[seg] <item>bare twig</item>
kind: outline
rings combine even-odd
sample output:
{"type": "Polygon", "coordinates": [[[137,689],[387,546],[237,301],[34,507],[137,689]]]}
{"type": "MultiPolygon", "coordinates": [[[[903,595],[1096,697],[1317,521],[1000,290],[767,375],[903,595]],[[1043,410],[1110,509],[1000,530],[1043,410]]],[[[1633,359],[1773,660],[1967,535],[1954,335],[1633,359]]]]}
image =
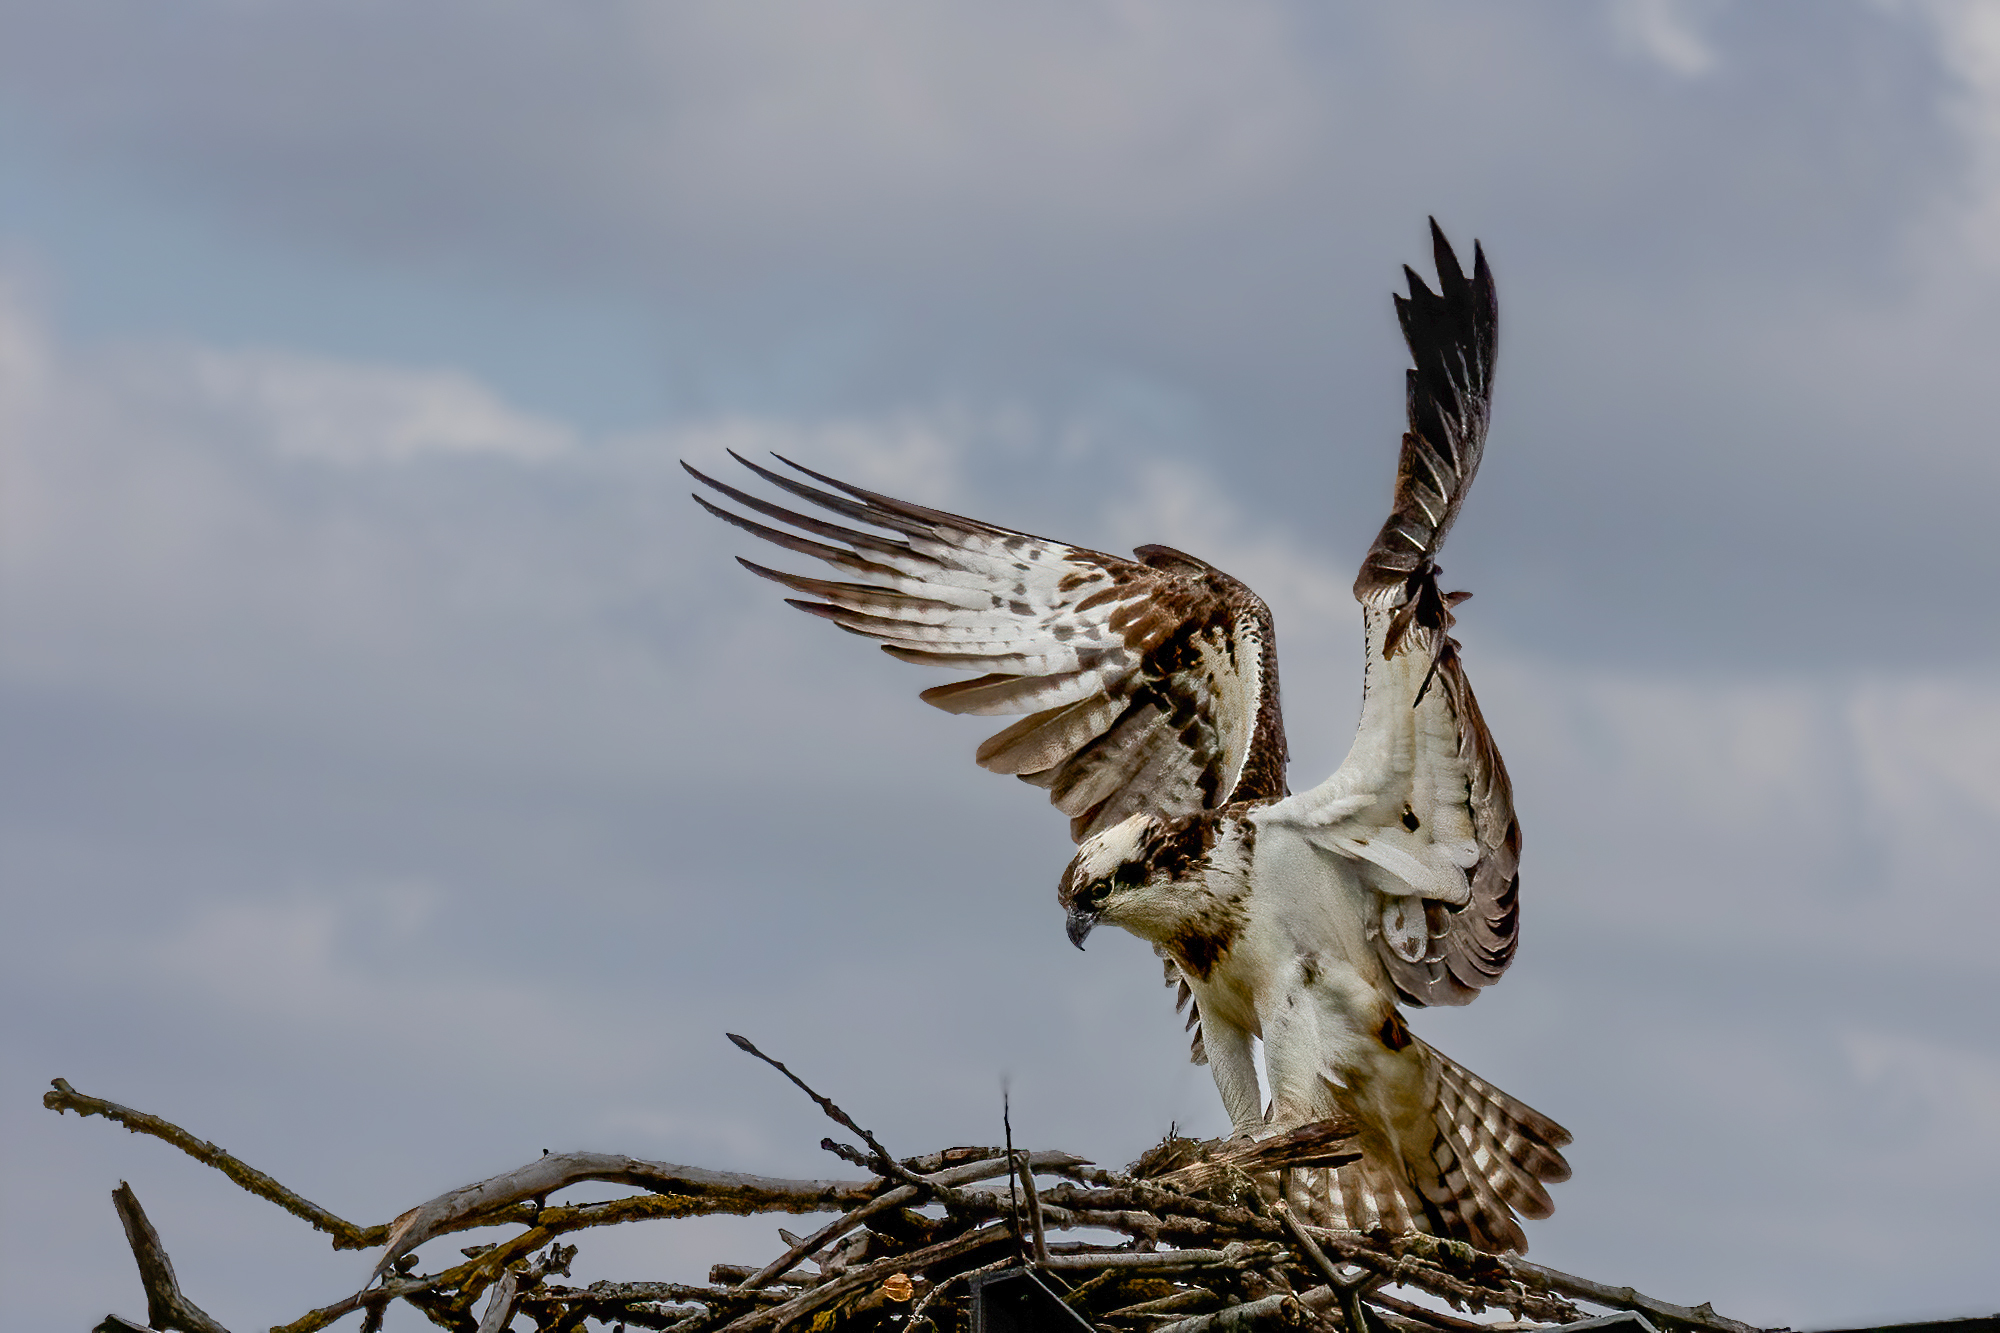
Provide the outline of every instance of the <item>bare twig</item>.
{"type": "Polygon", "coordinates": [[[1173,1250],[1150,1252],[1118,1251],[1093,1251],[1051,1254],[1046,1265],[1053,1270],[1125,1269],[1163,1272],[1222,1267],[1251,1267],[1266,1263],[1281,1254],[1281,1246],[1238,1242],[1219,1250],[1173,1250]]]}
{"type": "Polygon", "coordinates": [[[891,1257],[863,1267],[780,1305],[744,1316],[724,1326],[720,1333],[748,1333],[751,1329],[780,1325],[812,1312],[905,1268],[918,1270],[946,1260],[956,1259],[1010,1239],[1010,1234],[1004,1227],[989,1227],[910,1254],[891,1257]]]}
{"type": "Polygon", "coordinates": [[[923,1318],[932,1302],[955,1284],[962,1282],[969,1282],[971,1278],[1002,1270],[1012,1265],[1012,1260],[1004,1259],[993,1263],[971,1268],[945,1278],[938,1283],[917,1302],[911,1312],[907,1327],[914,1330],[923,1318]]]}
{"type": "Polygon", "coordinates": [[[362,1290],[329,1305],[312,1310],[297,1320],[274,1329],[272,1333],[314,1333],[358,1309],[374,1307],[436,1289],[446,1281],[445,1274],[418,1279],[391,1279],[380,1286],[362,1290]]]}
{"type": "Polygon", "coordinates": [[[830,1099],[817,1092],[796,1075],[783,1063],[764,1053],[745,1037],[734,1033],[726,1033],[727,1038],[740,1049],[771,1066],[816,1102],[828,1116],[863,1139],[874,1156],[876,1170],[882,1175],[900,1180],[907,1184],[919,1184],[923,1178],[903,1167],[873,1135],[830,1099]]]}
{"type": "Polygon", "coordinates": [[[1369,1293],[1366,1299],[1371,1306],[1378,1306],[1404,1319],[1424,1324],[1432,1328],[1448,1330],[1452,1333],[1491,1333],[1490,1326],[1425,1307],[1377,1291],[1369,1293]]]}
{"type": "Polygon", "coordinates": [[[518,1292],[519,1278],[510,1268],[493,1287],[488,1306],[478,1324],[478,1333],[500,1333],[514,1313],[515,1303],[518,1292]]]}
{"type": "Polygon", "coordinates": [[[686,1299],[677,1284],[597,1282],[586,1290],[560,1288],[521,1295],[516,1307],[537,1321],[537,1328],[576,1328],[587,1318],[606,1323],[634,1323],[642,1327],[668,1327],[712,1309],[715,1297],[702,1296],[703,1305],[667,1303],[686,1299]]]}
{"type": "Polygon", "coordinates": [[[1284,1134],[1265,1139],[1234,1138],[1218,1142],[1200,1143],[1172,1137],[1140,1161],[1141,1174],[1155,1183],[1190,1192],[1206,1191],[1229,1177],[1310,1167],[1337,1167],[1360,1158],[1355,1123],[1338,1118],[1309,1123],[1284,1134]]]}
{"type": "Polygon", "coordinates": [[[576,1152],[548,1155],[519,1168],[449,1192],[399,1216],[391,1226],[388,1244],[374,1271],[380,1276],[399,1258],[437,1235],[486,1223],[501,1210],[577,1183],[594,1180],[632,1185],[703,1204],[687,1211],[747,1214],[759,1212],[813,1213],[865,1201],[873,1191],[872,1182],[768,1178],[637,1159],[618,1154],[576,1152]]]}
{"type": "Polygon", "coordinates": [[[1024,1155],[1016,1155],[1017,1172],[1027,1204],[1028,1217],[1032,1229],[1033,1251],[1036,1262],[1046,1265],[1049,1257],[1042,1206],[1033,1178],[1033,1171],[1024,1155]]]}
{"type": "Polygon", "coordinates": [[[1296,1241],[1302,1251],[1318,1273],[1337,1290],[1360,1285],[1351,1276],[1342,1274],[1325,1254],[1281,1197],[1272,1209],[1296,1241]]]}
{"type": "Polygon", "coordinates": [[[157,1330],[175,1330],[179,1333],[227,1333],[226,1329],[183,1295],[169,1258],[158,1235],[128,1184],[122,1181],[112,1197],[138,1267],[148,1303],[148,1323],[157,1330]]]}
{"type": "Polygon", "coordinates": [[[1510,1273],[1523,1281],[1601,1305],[1641,1312],[1660,1322],[1718,1333],[1761,1333],[1756,1327],[1717,1315],[1708,1303],[1693,1307],[1678,1306],[1642,1294],[1629,1287],[1613,1287],[1542,1266],[1514,1256],[1502,1256],[1499,1261],[1510,1273]]]}
{"type": "Polygon", "coordinates": [[[1156,1329],[1154,1333],[1247,1333],[1251,1330],[1300,1327],[1307,1319],[1306,1308],[1293,1293],[1278,1293],[1260,1299],[1236,1305],[1223,1310],[1177,1321],[1156,1329]]]}
{"type": "Polygon", "coordinates": [[[1141,1316],[1176,1315],[1192,1311],[1201,1312],[1201,1307],[1221,1300],[1214,1292],[1202,1287],[1192,1286],[1180,1290],[1168,1296],[1145,1301],[1104,1312],[1102,1319],[1128,1319],[1141,1316]]]}
{"type": "Polygon", "coordinates": [[[162,1139],[204,1164],[217,1169],[242,1188],[281,1207],[334,1237],[335,1248],[363,1248],[382,1243],[387,1234],[387,1227],[359,1227],[310,1202],[212,1143],[196,1139],[192,1134],[159,1117],[76,1092],[64,1078],[52,1079],[52,1091],[43,1095],[44,1107],[58,1112],[73,1111],[84,1117],[99,1115],[133,1131],[162,1139]]]}
{"type": "Polygon", "coordinates": [[[1288,1191],[1290,1179],[1288,1171],[1281,1179],[1280,1197],[1273,1208],[1315,1270],[1326,1279],[1330,1289],[1337,1296],[1350,1333],[1369,1333],[1370,1322],[1362,1301],[1363,1295],[1384,1280],[1380,1275],[1361,1268],[1355,1275],[1342,1274],[1328,1258],[1297,1218],[1283,1197],[1288,1191]]]}
{"type": "Polygon", "coordinates": [[[621,1282],[599,1281],[584,1289],[545,1286],[520,1296],[518,1303],[521,1307],[564,1306],[585,1306],[615,1315],[620,1307],[641,1303],[680,1302],[697,1302],[706,1307],[741,1307],[763,1304],[777,1304],[788,1297],[783,1293],[763,1291],[745,1293],[732,1288],[665,1282],[621,1282]]]}
{"type": "MultiPolygon", "coordinates": [[[[1018,1173],[1011,1131],[1010,1098],[1009,1089],[1003,1079],[1003,1137],[1008,1169],[1008,1194],[1009,1202],[1008,1217],[1019,1248],[1022,1238],[1019,1203],[1016,1185],[1018,1173]]],[[[1027,1251],[1023,1248],[1024,1258],[1027,1251]]]]}
{"type": "Polygon", "coordinates": [[[721,1211],[713,1200],[674,1195],[641,1194],[590,1204],[536,1206],[532,1201],[514,1204],[498,1212],[434,1233],[433,1238],[446,1232],[480,1227],[508,1225],[537,1226],[553,1235],[635,1221],[707,1215],[721,1211]]]}
{"type": "Polygon", "coordinates": [[[1583,1319],[1583,1313],[1566,1299],[1513,1281],[1498,1265],[1496,1257],[1459,1242],[1443,1241],[1418,1233],[1375,1239],[1364,1233],[1307,1228],[1319,1244],[1339,1260],[1372,1270],[1391,1282],[1417,1286],[1478,1311],[1497,1306],[1524,1317],[1547,1323],[1567,1323],[1583,1319]]]}
{"type": "MultiPolygon", "coordinates": [[[[870,1218],[917,1201],[926,1190],[917,1186],[901,1186],[834,1220],[813,1235],[794,1243],[788,1251],[741,1284],[742,1290],[758,1289],[870,1218]]],[[[928,1190],[944,1190],[990,1178],[1006,1170],[1006,1159],[997,1156],[934,1172],[922,1178],[928,1190]]],[[[1064,1170],[1087,1164],[1087,1160],[1067,1153],[1046,1151],[1026,1154],[1025,1160],[1032,1169],[1064,1170]]]]}

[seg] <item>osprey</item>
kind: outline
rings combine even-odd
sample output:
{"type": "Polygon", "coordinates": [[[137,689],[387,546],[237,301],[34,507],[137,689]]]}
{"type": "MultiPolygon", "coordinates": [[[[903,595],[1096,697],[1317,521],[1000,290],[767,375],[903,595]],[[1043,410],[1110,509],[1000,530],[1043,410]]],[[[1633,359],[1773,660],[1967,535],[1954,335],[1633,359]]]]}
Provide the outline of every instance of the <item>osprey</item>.
{"type": "Polygon", "coordinates": [[[1498,315],[1492,277],[1478,245],[1470,279],[1433,220],[1437,293],[1406,267],[1410,294],[1394,301],[1413,360],[1393,506],[1354,583],[1366,637],[1364,700],[1357,736],[1340,768],[1313,790],[1288,795],[1272,616],[1262,599],[1223,571],[1169,546],[1142,546],[1127,560],[896,500],[779,460],[818,485],[736,458],[764,481],[861,528],[795,512],[687,468],[702,485],[784,528],[769,526],[694,496],[713,515],[839,572],[834,581],[740,563],[798,594],[789,604],[875,640],[897,659],[981,674],[922,692],[922,699],[951,713],[1026,714],[977,748],[979,765],[1046,788],[1080,845],[1058,885],[1070,940],[1079,947],[1096,924],[1115,923],[1154,945],[1191,1016],[1194,1061],[1209,1064],[1236,1135],[1264,1135],[1343,1115],[1358,1125],[1362,1156],[1298,1190],[1316,1221],[1339,1228],[1425,1229],[1495,1251],[1527,1248],[1515,1215],[1548,1216],[1547,1183],[1568,1178],[1562,1127],[1481,1080],[1409,1032],[1398,1005],[1466,1004],[1502,975],[1516,951],[1520,836],[1507,775],[1462,667],[1452,608],[1468,594],[1441,592],[1435,559],[1480,464],[1488,421],[1498,315]],[[1252,1048],[1263,1041],[1270,1102],[1261,1097],[1252,1048]]]}

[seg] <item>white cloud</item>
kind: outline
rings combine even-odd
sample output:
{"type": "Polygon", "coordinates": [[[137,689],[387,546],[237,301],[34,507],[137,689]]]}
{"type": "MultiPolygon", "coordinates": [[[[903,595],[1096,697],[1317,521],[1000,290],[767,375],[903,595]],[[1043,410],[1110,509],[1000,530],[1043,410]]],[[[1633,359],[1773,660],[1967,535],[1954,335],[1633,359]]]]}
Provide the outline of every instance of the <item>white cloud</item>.
{"type": "MultiPolygon", "coordinates": [[[[222,5],[237,46],[226,60],[179,25],[148,37],[57,16],[34,26],[39,59],[0,60],[0,68],[87,141],[182,161],[307,230],[347,231],[348,239],[456,253],[467,235],[542,234],[553,215],[621,248],[797,237],[794,219],[810,214],[813,239],[842,245],[888,239],[911,261],[912,220],[1004,220],[1017,235],[1112,234],[1178,217],[1208,217],[1246,195],[1284,187],[1308,136],[1313,87],[1289,7],[1260,1],[1221,11],[1191,4],[1025,3],[991,12],[887,1],[838,7],[616,4],[495,19],[483,6],[445,3],[399,19],[395,44],[411,58],[383,60],[381,19],[327,5],[284,10],[222,5]],[[391,189],[365,187],[347,173],[381,151],[403,160],[391,189]],[[72,74],[52,77],[54,53],[92,67],[100,95],[75,99],[72,74]],[[149,47],[173,51],[132,72],[125,63],[149,47]],[[448,52],[454,72],[444,93],[433,62],[448,52]],[[280,177],[300,187],[290,201],[269,190],[280,177]]],[[[955,256],[950,227],[919,241],[947,263],[955,256]]]]}
{"type": "MultiPolygon", "coordinates": [[[[553,764],[583,773],[679,771],[678,753],[697,747],[727,769],[737,751],[723,744],[736,705],[806,724],[824,705],[799,694],[783,668],[789,659],[760,584],[710,563],[735,537],[695,509],[678,458],[743,482],[725,447],[759,459],[769,451],[926,503],[957,504],[969,447],[1020,448],[1026,425],[957,408],[801,419],[729,414],[583,445],[570,427],[513,413],[490,389],[461,375],[401,371],[284,353],[141,346],[87,353],[52,342],[31,313],[0,305],[0,350],[13,368],[4,384],[4,585],[11,629],[0,646],[0,674],[36,688],[101,691],[264,727],[316,730],[534,771],[553,764]],[[661,700],[715,699],[714,709],[674,709],[661,700]]],[[[845,642],[821,646],[834,673],[876,665],[845,642]]],[[[917,682],[891,674],[880,687],[899,707],[917,682]]]]}
{"type": "Polygon", "coordinates": [[[68,683],[119,681],[120,687],[254,701],[274,683],[272,647],[293,661],[323,657],[336,642],[365,653],[406,647],[424,628],[502,602],[547,601],[550,584],[500,514],[435,547],[433,532],[402,517],[411,502],[449,508],[452,498],[533,487],[518,464],[548,464],[569,450],[570,430],[514,412],[489,390],[461,375],[342,363],[273,351],[226,353],[204,348],[140,345],[81,352],[52,343],[29,312],[17,304],[0,309],[11,375],[3,392],[6,529],[1,569],[13,627],[0,658],[15,675],[68,683]],[[458,471],[411,470],[426,457],[458,471]]]}
{"type": "Polygon", "coordinates": [[[1988,965],[1982,923],[1995,919],[1986,866],[2000,805],[1978,757],[2000,749],[2000,681],[1990,672],[1842,680],[1787,673],[1696,682],[1504,657],[1470,662],[1523,798],[1530,859],[1562,915],[1692,946],[1767,951],[1776,959],[1804,950],[1845,967],[1988,965]]]}
{"type": "Polygon", "coordinates": [[[1610,12],[1615,35],[1623,48],[1653,61],[1672,74],[1691,79],[1708,74],[1716,67],[1718,55],[1699,30],[1697,7],[1688,0],[1615,0],[1610,12]]]}
{"type": "Polygon", "coordinates": [[[985,421],[968,412],[947,410],[940,412],[900,412],[872,419],[791,420],[737,415],[689,423],[658,434],[638,437],[640,443],[675,457],[684,457],[718,480],[734,485],[763,486],[725,456],[730,450],[754,463],[791,474],[767,455],[776,454],[853,484],[932,506],[959,504],[965,444],[1008,423],[985,421]]]}
{"type": "Polygon", "coordinates": [[[1969,255],[1990,273],[2000,272],[2000,9],[1984,0],[1904,0],[1890,9],[1915,13],[1930,29],[1935,57],[1952,79],[1939,93],[1941,109],[1958,131],[1964,147],[1962,172],[1945,193],[1941,238],[1926,234],[1920,240],[1946,252],[1937,266],[1941,280],[1955,285],[1964,279],[1954,268],[1959,255],[1969,255]]]}
{"type": "Polygon", "coordinates": [[[1274,179],[1298,139],[1306,87],[1283,6],[1254,4],[1227,13],[1113,0],[1087,5],[1025,5],[995,17],[903,3],[843,8],[789,7],[783,24],[725,6],[629,11],[630,41],[662,95],[651,118],[707,185],[695,193],[706,203],[779,205],[811,196],[818,207],[913,198],[911,188],[1013,213],[1025,198],[1070,200],[1066,222],[1128,223],[1186,209],[1274,179]],[[1172,172],[1132,171],[1163,158],[1175,163],[1172,172]]]}
{"type": "Polygon", "coordinates": [[[299,1042],[330,1046],[358,1045],[378,1054],[414,1060],[443,1039],[466,1070],[502,1070],[523,1051],[533,1051],[539,1068],[572,1075],[600,1074],[624,1061],[655,1062],[661,1054],[653,1025],[612,1005],[595,1004],[545,978],[516,977],[455,955],[449,940],[464,927],[441,914],[447,908],[461,914],[479,909],[471,895],[450,896],[423,882],[397,881],[219,899],[193,905],[176,924],[146,937],[99,947],[99,959],[118,968],[133,987],[166,1003],[189,1006],[254,1043],[299,1042]]]}
{"type": "Polygon", "coordinates": [[[428,455],[491,455],[522,461],[543,461],[574,447],[574,434],[568,427],[509,409],[491,390],[462,373],[361,365],[270,350],[227,352],[203,349],[190,356],[191,385],[225,411],[242,414],[248,427],[280,454],[346,464],[403,463],[428,455]]]}

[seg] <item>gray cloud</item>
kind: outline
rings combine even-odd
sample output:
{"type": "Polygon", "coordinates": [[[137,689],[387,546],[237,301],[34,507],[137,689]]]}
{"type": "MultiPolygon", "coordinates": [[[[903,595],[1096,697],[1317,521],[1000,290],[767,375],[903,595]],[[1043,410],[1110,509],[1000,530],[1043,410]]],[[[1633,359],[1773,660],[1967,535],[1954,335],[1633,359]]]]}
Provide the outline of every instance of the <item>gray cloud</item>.
{"type": "Polygon", "coordinates": [[[1540,594],[1508,623],[1546,622],[1585,604],[1604,626],[1586,648],[1628,662],[1694,651],[1653,609],[1664,599],[1766,627],[1739,650],[1787,664],[1893,656],[1870,627],[1879,598],[1915,599],[1941,653],[1990,656],[1992,627],[1955,613],[1995,555],[1978,517],[1992,488],[1975,385],[1995,350],[1981,311],[1996,278],[1971,226],[1995,195],[1995,78],[1978,53],[1976,9],[1848,7],[1813,16],[1747,6],[1631,5],[1581,24],[1563,7],[1436,6],[1413,12],[1033,6],[1000,17],[895,6],[754,16],[719,7],[608,6],[559,13],[439,4],[384,20],[352,5],[229,11],[228,42],[182,15],[30,7],[14,19],[8,78],[19,132],[264,235],[436,282],[647,293],[660,321],[659,373],[680,402],[878,415],[918,393],[1114,418],[1126,453],[1084,482],[1111,485],[1129,455],[1166,448],[1228,462],[1292,524],[1358,543],[1372,522],[1379,474],[1356,473],[1343,429],[1394,430],[1396,350],[1382,291],[1388,256],[1414,257],[1426,211],[1494,248],[1509,312],[1499,445],[1513,460],[1503,509],[1541,540],[1475,548],[1483,568],[1540,594]],[[1932,554],[1922,578],[1903,573],[1910,549],[1932,554]]]}

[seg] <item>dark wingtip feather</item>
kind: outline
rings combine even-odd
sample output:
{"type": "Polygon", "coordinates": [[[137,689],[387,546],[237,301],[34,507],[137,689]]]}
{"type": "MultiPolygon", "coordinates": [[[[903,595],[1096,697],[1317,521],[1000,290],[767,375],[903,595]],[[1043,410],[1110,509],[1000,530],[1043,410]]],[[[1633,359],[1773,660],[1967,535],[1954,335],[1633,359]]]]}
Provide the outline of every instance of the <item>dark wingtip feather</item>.
{"type": "Polygon", "coordinates": [[[1405,376],[1408,419],[1392,511],[1362,567],[1354,588],[1357,598],[1376,608],[1400,606],[1412,599],[1450,529],[1478,467],[1483,450],[1497,332],[1497,300],[1482,248],[1475,242],[1475,278],[1469,281],[1435,218],[1430,219],[1437,287],[1436,291],[1411,267],[1403,266],[1409,294],[1394,296],[1394,306],[1414,364],[1405,376]],[[1438,492],[1431,502],[1424,499],[1425,487],[1438,492]],[[1434,499],[1443,499],[1443,512],[1437,512],[1434,499]]]}
{"type": "Polygon", "coordinates": [[[1438,275],[1441,288],[1448,292],[1453,289],[1464,285],[1465,279],[1455,253],[1434,216],[1429,219],[1433,250],[1434,265],[1438,275]]]}
{"type": "Polygon", "coordinates": [[[723,521],[783,548],[814,557],[838,566],[851,566],[867,564],[852,553],[757,523],[713,504],[698,493],[693,493],[692,498],[707,512],[723,521]]]}
{"type": "Polygon", "coordinates": [[[1408,295],[1393,295],[1393,299],[1400,314],[1406,312],[1413,302],[1426,298],[1434,300],[1438,297],[1421,276],[1410,266],[1405,264],[1403,270],[1409,290],[1408,295]]]}

